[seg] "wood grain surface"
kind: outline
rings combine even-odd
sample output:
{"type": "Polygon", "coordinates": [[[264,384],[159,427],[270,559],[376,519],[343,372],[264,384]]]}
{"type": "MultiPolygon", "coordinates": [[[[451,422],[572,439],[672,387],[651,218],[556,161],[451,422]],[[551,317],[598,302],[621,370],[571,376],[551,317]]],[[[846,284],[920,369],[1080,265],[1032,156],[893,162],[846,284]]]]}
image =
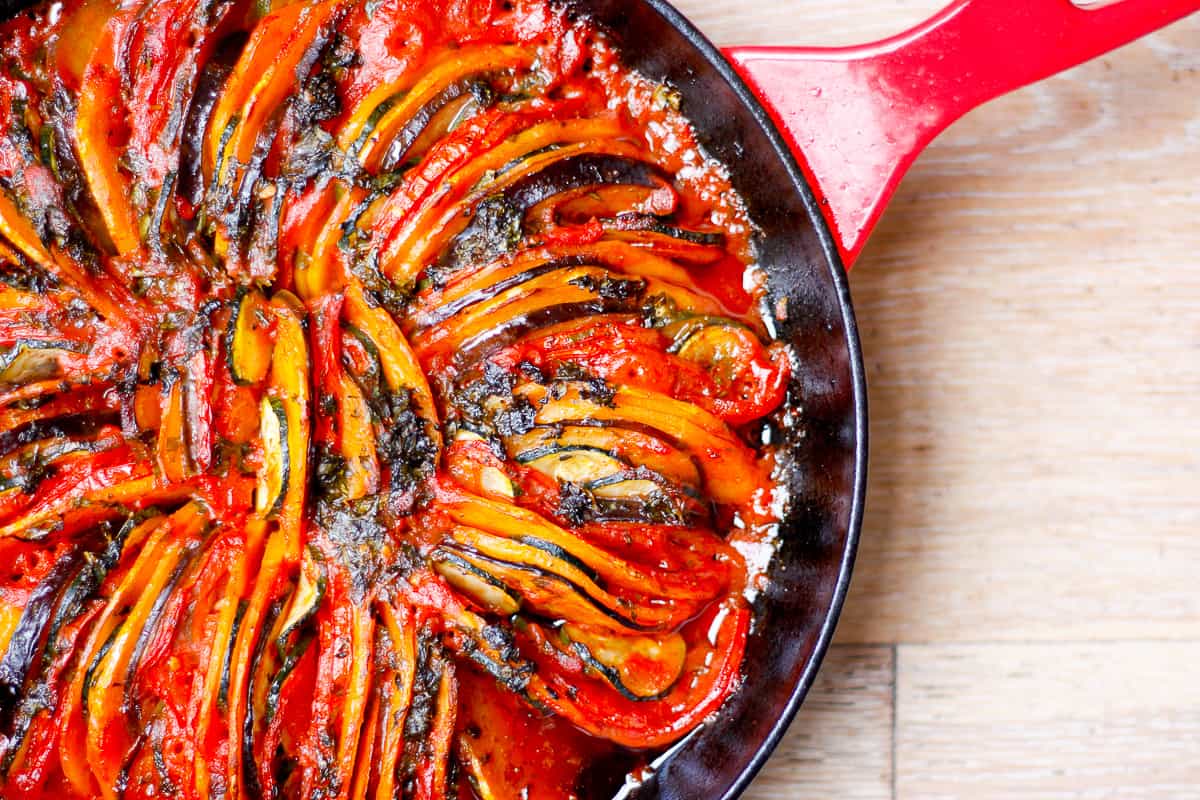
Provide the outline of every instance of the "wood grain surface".
{"type": "MultiPolygon", "coordinates": [[[[936,141],[911,171],[850,279],[867,359],[871,412],[871,486],[858,569],[835,645],[817,687],[781,747],[747,798],[1200,798],[1200,14],[1137,44],[975,111],[936,141]]],[[[719,44],[847,44],[895,33],[940,7],[938,0],[678,0],[679,7],[719,44]]]]}

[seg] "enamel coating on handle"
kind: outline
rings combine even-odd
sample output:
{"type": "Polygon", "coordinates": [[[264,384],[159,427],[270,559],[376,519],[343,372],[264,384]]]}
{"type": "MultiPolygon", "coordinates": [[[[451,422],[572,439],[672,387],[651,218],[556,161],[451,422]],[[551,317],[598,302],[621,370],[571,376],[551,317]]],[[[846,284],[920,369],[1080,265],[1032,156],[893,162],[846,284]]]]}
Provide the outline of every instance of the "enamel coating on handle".
{"type": "Polygon", "coordinates": [[[1068,0],[958,0],[929,21],[891,39],[860,47],[829,49],[762,47],[729,48],[725,54],[770,109],[778,125],[791,137],[793,148],[823,205],[847,267],[852,264],[907,169],[930,141],[967,111],[991,99],[1091,59],[1200,10],[1200,0],[1124,0],[1094,8],[1079,8],[1068,0]]]}

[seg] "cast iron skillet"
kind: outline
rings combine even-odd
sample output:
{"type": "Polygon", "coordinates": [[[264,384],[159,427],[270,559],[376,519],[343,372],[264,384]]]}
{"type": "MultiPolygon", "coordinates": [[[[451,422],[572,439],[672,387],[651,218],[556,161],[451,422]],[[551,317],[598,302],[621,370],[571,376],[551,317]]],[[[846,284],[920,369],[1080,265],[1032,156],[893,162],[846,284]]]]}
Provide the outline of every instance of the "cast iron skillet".
{"type": "MultiPolygon", "coordinates": [[[[1063,0],[959,0],[929,22],[895,38],[867,47],[839,50],[744,48],[721,53],[682,15],[663,0],[567,0],[578,12],[592,15],[612,33],[630,67],[675,87],[708,152],[727,166],[757,225],[759,262],[768,277],[767,316],[796,352],[791,409],[797,422],[782,432],[788,509],[768,588],[757,598],[756,625],[747,646],[745,684],[712,719],[660,758],[651,777],[621,795],[640,800],[731,800],[745,789],[780,739],[812,683],[830,640],[849,584],[863,512],[867,457],[866,385],[846,274],[896,185],[921,148],[966,110],[988,99],[1098,55],[1200,9],[1200,0],[1127,0],[1086,12],[1063,0]]],[[[0,19],[34,3],[29,0],[0,0],[0,19]]]]}
{"type": "Polygon", "coordinates": [[[576,6],[599,19],[614,35],[628,65],[679,90],[684,114],[693,122],[707,151],[725,164],[760,230],[757,256],[770,281],[764,316],[775,321],[779,336],[793,344],[797,358],[791,401],[798,423],[786,433],[788,511],[781,532],[783,546],[772,565],[770,587],[758,598],[756,624],[746,650],[746,682],[715,717],[662,758],[651,778],[624,796],[670,800],[726,800],[740,795],[770,755],[808,691],[831,638],[849,583],[863,513],[867,457],[866,385],[846,273],[907,167],[926,144],[967,110],[991,98],[1093,58],[1200,9],[1200,0],[1124,0],[1085,10],[1065,0],[958,0],[924,25],[876,45],[838,50],[740,48],[721,53],[683,16],[663,0],[585,0],[576,6]]]}

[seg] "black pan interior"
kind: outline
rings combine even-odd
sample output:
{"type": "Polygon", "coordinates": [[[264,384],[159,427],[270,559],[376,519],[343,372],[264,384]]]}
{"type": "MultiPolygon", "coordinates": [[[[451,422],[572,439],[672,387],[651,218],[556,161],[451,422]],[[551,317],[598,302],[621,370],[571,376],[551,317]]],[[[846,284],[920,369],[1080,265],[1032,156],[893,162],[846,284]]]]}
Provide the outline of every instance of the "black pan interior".
{"type": "Polygon", "coordinates": [[[724,800],[740,795],[769,755],[809,689],[833,631],[849,581],[861,521],[866,469],[866,393],[858,340],[843,267],[813,195],[790,152],[757,100],[710,42],[663,0],[593,0],[575,5],[600,20],[616,40],[628,65],[680,91],[683,112],[694,124],[707,151],[726,166],[760,230],[759,260],[769,279],[768,309],[785,311],[776,321],[780,337],[793,343],[797,359],[792,391],[796,427],[785,432],[789,510],[780,534],[784,544],[774,562],[768,590],[759,597],[755,628],[747,648],[745,685],[713,720],[670,753],[648,781],[627,796],[641,800],[724,800]]]}
{"type": "MultiPolygon", "coordinates": [[[[624,796],[641,800],[725,800],[741,793],[769,755],[809,689],[832,633],[849,581],[862,515],[866,470],[866,393],[857,335],[843,267],[815,200],[795,161],[761,106],[710,42],[663,0],[582,0],[572,5],[602,22],[617,40],[628,64],[650,78],[670,84],[681,92],[684,113],[693,121],[708,152],[727,166],[759,229],[759,261],[769,277],[768,308],[786,310],[776,321],[780,337],[793,343],[798,361],[792,388],[797,424],[785,433],[789,511],[781,532],[783,545],[772,566],[770,587],[759,597],[755,629],[748,644],[746,683],[714,719],[665,756],[652,776],[624,796]]],[[[25,0],[0,0],[0,19],[34,4],[25,0]]]]}

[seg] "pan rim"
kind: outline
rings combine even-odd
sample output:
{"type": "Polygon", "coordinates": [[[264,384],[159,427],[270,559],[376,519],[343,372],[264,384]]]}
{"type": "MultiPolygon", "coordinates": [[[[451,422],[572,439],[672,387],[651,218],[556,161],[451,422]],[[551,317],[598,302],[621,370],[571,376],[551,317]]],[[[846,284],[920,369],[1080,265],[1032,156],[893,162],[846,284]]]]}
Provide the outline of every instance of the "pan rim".
{"type": "Polygon", "coordinates": [[[830,645],[847,596],[859,545],[865,508],[869,450],[868,431],[867,387],[860,339],[848,284],[848,274],[828,223],[820,210],[820,205],[790,146],[761,101],[712,41],[687,17],[666,0],[640,0],[681,34],[731,89],[767,138],[777,158],[782,164],[809,217],[809,223],[815,228],[835,289],[848,351],[854,404],[854,474],[845,545],[833,594],[820,628],[814,648],[791,692],[783,710],[766,736],[757,743],[753,754],[734,782],[716,800],[734,800],[742,795],[773,753],[787,731],[811,688],[830,645]]]}

